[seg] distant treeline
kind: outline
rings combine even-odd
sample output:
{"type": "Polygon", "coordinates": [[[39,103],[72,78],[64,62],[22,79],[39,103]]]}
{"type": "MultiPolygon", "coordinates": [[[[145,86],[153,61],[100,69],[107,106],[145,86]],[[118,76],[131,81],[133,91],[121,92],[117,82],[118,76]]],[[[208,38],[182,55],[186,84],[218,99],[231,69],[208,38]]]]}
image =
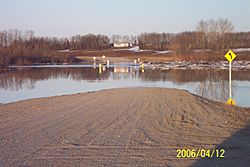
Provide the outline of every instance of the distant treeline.
{"type": "Polygon", "coordinates": [[[76,61],[73,56],[49,56],[50,51],[62,50],[67,49],[76,50],[107,49],[109,46],[109,38],[104,35],[95,35],[91,34],[80,36],[82,35],[78,35],[67,38],[60,38],[38,37],[34,36],[34,31],[27,31],[23,32],[18,30],[9,30],[7,31],[0,31],[0,65],[22,64],[39,63],[65,63],[63,62],[71,63],[76,61]]]}
{"type": "Polygon", "coordinates": [[[206,21],[201,20],[196,27],[196,31],[188,32],[184,32],[175,34],[169,33],[145,33],[141,34],[138,38],[140,48],[146,49],[161,50],[166,50],[170,49],[178,51],[176,53],[185,54],[188,50],[201,49],[220,50],[236,48],[250,48],[250,32],[233,32],[234,27],[232,23],[227,19],[219,18],[221,19],[215,20],[211,19],[206,21]]]}
{"type": "Polygon", "coordinates": [[[0,65],[24,64],[45,63],[73,63],[77,61],[74,56],[64,55],[57,56],[49,54],[49,52],[68,49],[71,50],[101,50],[110,48],[110,41],[115,42],[121,40],[124,42],[132,42],[135,44],[140,46],[140,49],[165,50],[171,49],[176,51],[177,54],[184,55],[191,50],[201,49],[220,50],[236,48],[250,48],[250,32],[233,32],[234,26],[229,20],[220,18],[221,19],[215,20],[211,19],[206,21],[201,20],[196,27],[196,31],[176,33],[177,34],[169,33],[143,33],[138,36],[122,36],[118,35],[112,36],[110,40],[108,36],[102,35],[86,34],[88,35],[78,35],[67,38],[58,38],[40,37],[34,36],[34,31],[27,31],[23,32],[18,30],[7,30],[0,31],[0,65]]]}

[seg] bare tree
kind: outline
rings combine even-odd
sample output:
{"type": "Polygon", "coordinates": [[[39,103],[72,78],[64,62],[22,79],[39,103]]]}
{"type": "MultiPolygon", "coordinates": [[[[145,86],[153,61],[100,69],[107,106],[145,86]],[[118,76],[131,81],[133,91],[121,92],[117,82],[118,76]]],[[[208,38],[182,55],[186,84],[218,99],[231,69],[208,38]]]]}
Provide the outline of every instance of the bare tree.
{"type": "Polygon", "coordinates": [[[200,37],[202,40],[203,49],[205,49],[206,45],[206,35],[208,31],[208,23],[202,20],[199,22],[198,23],[196,27],[196,31],[199,32],[199,33],[201,37],[200,37]]]}
{"type": "Polygon", "coordinates": [[[225,47],[225,34],[231,32],[232,32],[232,31],[234,28],[233,24],[227,19],[219,18],[217,22],[219,23],[217,23],[218,25],[218,29],[220,36],[221,34],[222,44],[222,48],[224,51],[225,47]]]}

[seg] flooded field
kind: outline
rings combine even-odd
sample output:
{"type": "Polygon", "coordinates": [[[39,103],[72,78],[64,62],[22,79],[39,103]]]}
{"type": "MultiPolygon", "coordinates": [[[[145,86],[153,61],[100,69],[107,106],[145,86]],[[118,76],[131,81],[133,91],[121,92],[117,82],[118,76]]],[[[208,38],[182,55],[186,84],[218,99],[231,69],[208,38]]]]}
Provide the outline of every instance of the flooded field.
{"type": "MultiPolygon", "coordinates": [[[[152,69],[150,68],[141,69],[137,66],[123,65],[109,66],[111,67],[94,68],[91,66],[76,66],[35,66],[10,68],[0,74],[0,103],[7,103],[27,99],[52,96],[94,91],[105,89],[127,87],[154,87],[173,88],[184,89],[200,96],[218,101],[225,102],[228,98],[228,70],[201,69],[201,70],[194,69],[180,70],[175,69],[167,70],[152,69]]],[[[249,71],[233,71],[232,74],[233,96],[238,106],[250,107],[249,98],[250,100],[250,75],[249,71]]]]}

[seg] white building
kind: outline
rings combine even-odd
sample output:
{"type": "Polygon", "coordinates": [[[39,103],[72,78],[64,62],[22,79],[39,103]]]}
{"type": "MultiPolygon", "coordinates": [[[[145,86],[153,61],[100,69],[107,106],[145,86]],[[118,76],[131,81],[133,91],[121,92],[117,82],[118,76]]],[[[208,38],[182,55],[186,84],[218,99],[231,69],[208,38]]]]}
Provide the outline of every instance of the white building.
{"type": "Polygon", "coordinates": [[[132,43],[130,42],[115,42],[114,44],[113,42],[113,47],[116,48],[123,48],[132,47],[132,43]]]}

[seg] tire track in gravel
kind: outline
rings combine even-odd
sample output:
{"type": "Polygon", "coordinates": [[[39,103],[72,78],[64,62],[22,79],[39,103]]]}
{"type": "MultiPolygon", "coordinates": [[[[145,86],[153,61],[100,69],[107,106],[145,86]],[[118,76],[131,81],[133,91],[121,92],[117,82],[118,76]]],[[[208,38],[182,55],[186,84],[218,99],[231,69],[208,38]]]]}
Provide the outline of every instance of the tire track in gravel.
{"type": "MultiPolygon", "coordinates": [[[[230,108],[230,112],[225,112],[229,108],[223,104],[203,99],[187,92],[173,89],[150,88],[130,88],[128,89],[117,89],[105,90],[92,93],[86,93],[66,96],[45,98],[30,100],[9,104],[4,104],[0,106],[1,112],[0,123],[1,131],[0,144],[1,150],[0,155],[1,161],[0,166],[72,166],[117,166],[121,165],[128,166],[163,166],[169,164],[172,166],[177,166],[175,155],[176,149],[184,147],[204,147],[209,148],[214,147],[227,139],[227,138],[250,122],[250,109],[230,108]],[[12,121],[5,121],[5,119],[12,121]]],[[[183,165],[190,165],[191,162],[183,160],[183,165]]]]}

